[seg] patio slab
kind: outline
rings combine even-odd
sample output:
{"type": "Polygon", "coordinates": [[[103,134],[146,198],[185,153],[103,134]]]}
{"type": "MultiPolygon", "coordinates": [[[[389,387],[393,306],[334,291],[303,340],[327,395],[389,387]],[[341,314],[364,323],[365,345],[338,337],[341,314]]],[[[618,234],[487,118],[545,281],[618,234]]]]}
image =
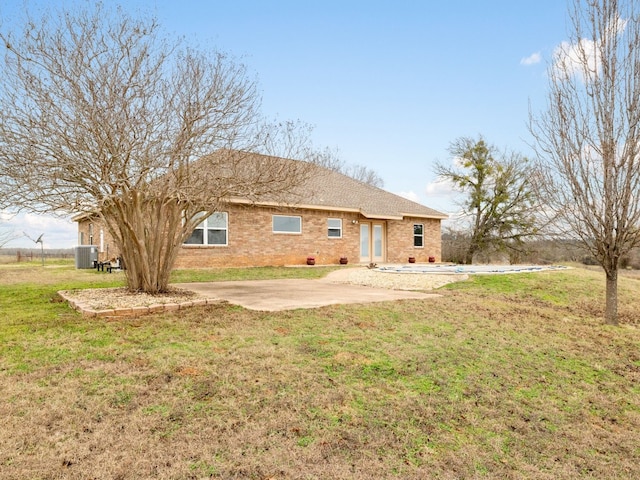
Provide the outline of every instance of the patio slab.
{"type": "Polygon", "coordinates": [[[337,304],[350,304],[380,302],[407,299],[425,299],[437,297],[441,295],[412,291],[384,289],[355,285],[332,283],[322,279],[318,280],[292,279],[271,280],[211,282],[203,282],[174,284],[175,286],[196,292],[210,299],[214,298],[238,305],[248,309],[262,311],[277,311],[304,308],[314,308],[337,304]]]}

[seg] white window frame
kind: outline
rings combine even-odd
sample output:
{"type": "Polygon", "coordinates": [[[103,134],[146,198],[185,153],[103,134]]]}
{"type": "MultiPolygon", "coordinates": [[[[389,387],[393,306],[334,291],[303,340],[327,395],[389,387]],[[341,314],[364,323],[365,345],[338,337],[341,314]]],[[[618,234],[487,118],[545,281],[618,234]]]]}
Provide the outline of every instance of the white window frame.
{"type": "Polygon", "coordinates": [[[414,248],[424,248],[425,233],[424,224],[422,223],[414,223],[413,226],[413,244],[414,248]],[[420,234],[416,234],[416,229],[417,225],[421,227],[421,232],[420,234]],[[416,245],[416,238],[420,238],[421,245],[416,245]]]}
{"type": "Polygon", "coordinates": [[[337,239],[342,238],[343,227],[342,226],[342,219],[338,218],[327,218],[327,234],[328,238],[333,239],[337,239]],[[331,231],[337,231],[338,235],[331,235],[331,231]],[[331,225],[332,222],[337,222],[337,226],[331,225]]]}
{"type": "Polygon", "coordinates": [[[302,216],[282,215],[272,215],[272,233],[277,234],[299,235],[302,234],[302,216]],[[298,221],[299,227],[298,231],[284,230],[276,230],[276,218],[282,218],[297,219],[298,221]]]}
{"type": "MultiPolygon", "coordinates": [[[[213,212],[212,214],[205,218],[194,228],[194,232],[197,230],[202,230],[203,243],[188,243],[188,238],[183,245],[188,246],[197,246],[220,247],[224,247],[228,246],[229,239],[228,228],[228,212],[213,212]],[[208,230],[225,231],[225,243],[208,243],[208,230]],[[224,227],[216,226],[209,226],[208,223],[209,219],[218,215],[224,215],[224,227]]],[[[200,213],[199,216],[204,217],[204,213],[200,213]]]]}

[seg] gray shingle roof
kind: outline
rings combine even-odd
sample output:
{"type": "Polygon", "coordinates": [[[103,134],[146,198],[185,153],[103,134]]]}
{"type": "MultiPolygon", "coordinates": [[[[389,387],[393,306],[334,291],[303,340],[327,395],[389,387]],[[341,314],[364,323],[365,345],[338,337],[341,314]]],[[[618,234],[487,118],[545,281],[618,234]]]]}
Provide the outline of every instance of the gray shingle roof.
{"type": "MultiPolygon", "coordinates": [[[[407,216],[411,217],[445,219],[448,215],[384,190],[359,181],[335,171],[316,165],[312,165],[309,177],[302,185],[295,189],[294,193],[284,200],[287,205],[303,208],[358,212],[367,218],[388,219],[401,219],[407,216]]],[[[259,161],[261,155],[252,155],[254,161],[259,161]]],[[[258,200],[256,204],[267,204],[272,203],[258,200]]],[[[281,159],[285,162],[292,162],[292,160],[281,159]]],[[[283,204],[281,197],[277,203],[283,204]]]]}
{"type": "MultiPolygon", "coordinates": [[[[193,188],[207,188],[202,186],[214,184],[224,190],[229,183],[235,186],[228,191],[234,192],[222,201],[233,203],[280,206],[359,213],[367,218],[378,219],[400,219],[407,217],[442,219],[449,218],[446,214],[365,183],[324,167],[299,161],[234,150],[221,150],[200,159],[193,166],[200,181],[194,183],[193,188]],[[286,183],[282,183],[282,188],[273,187],[288,175],[298,175],[306,180],[292,190],[286,183]],[[256,180],[265,184],[260,192],[258,187],[254,188],[256,180]],[[244,176],[247,180],[245,189],[243,185],[244,176]],[[244,196],[243,192],[253,194],[244,196]]],[[[74,216],[73,220],[77,221],[93,213],[84,212],[74,216]]]]}

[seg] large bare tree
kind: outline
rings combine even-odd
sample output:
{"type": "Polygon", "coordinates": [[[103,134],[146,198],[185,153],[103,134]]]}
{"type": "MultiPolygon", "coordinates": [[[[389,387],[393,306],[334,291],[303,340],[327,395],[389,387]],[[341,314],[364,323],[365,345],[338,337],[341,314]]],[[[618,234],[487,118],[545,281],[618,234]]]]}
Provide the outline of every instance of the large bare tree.
{"type": "Polygon", "coordinates": [[[559,46],[548,69],[549,87],[546,111],[531,117],[531,128],[538,149],[541,177],[539,184],[544,193],[549,213],[554,216],[561,231],[580,239],[603,268],[606,276],[606,296],[605,323],[617,325],[617,283],[620,258],[640,243],[640,37],[640,21],[634,0],[574,0],[570,8],[571,27],[570,40],[559,46]]]}
{"type": "Polygon", "coordinates": [[[72,11],[47,12],[40,18],[28,17],[19,31],[0,30],[5,59],[0,67],[0,181],[3,206],[43,213],[90,213],[98,216],[113,237],[124,258],[129,289],[154,293],[165,291],[179,248],[200,221],[234,196],[258,200],[262,194],[274,198],[297,187],[308,174],[307,162],[295,161],[283,162],[273,156],[312,160],[307,131],[290,122],[268,124],[261,119],[257,85],[244,66],[223,54],[196,50],[183,42],[165,37],[155,19],[134,18],[121,9],[86,6],[72,11]],[[267,156],[256,156],[246,152],[260,152],[267,156]]]}
{"type": "MultiPolygon", "coordinates": [[[[471,263],[475,254],[490,250],[522,250],[524,245],[523,241],[537,233],[539,228],[536,197],[533,192],[529,174],[529,161],[520,154],[513,152],[500,152],[495,146],[488,144],[481,136],[478,140],[468,137],[461,137],[452,142],[448,148],[453,160],[451,165],[436,163],[435,170],[441,180],[449,181],[456,189],[464,194],[464,198],[461,202],[461,219],[467,232],[464,252],[461,256],[464,263],[471,263]]],[[[458,239],[462,238],[458,231],[458,239]]]]}

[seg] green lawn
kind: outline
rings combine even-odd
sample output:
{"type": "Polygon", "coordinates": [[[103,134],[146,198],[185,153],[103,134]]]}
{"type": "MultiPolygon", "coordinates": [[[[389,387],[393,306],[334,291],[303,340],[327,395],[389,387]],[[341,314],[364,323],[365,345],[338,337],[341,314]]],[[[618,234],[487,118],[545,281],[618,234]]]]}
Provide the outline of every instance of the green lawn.
{"type": "MultiPolygon", "coordinates": [[[[84,319],[57,299],[56,290],[121,285],[123,276],[76,270],[65,264],[44,267],[0,265],[0,475],[4,479],[134,479],[149,478],[344,479],[505,478],[509,479],[640,478],[640,282],[624,276],[620,282],[621,327],[602,326],[604,275],[579,268],[562,272],[484,276],[441,288],[442,298],[268,313],[255,312],[224,304],[125,320],[84,319]]],[[[329,269],[273,268],[174,272],[175,282],[322,276],[329,269]]]]}

